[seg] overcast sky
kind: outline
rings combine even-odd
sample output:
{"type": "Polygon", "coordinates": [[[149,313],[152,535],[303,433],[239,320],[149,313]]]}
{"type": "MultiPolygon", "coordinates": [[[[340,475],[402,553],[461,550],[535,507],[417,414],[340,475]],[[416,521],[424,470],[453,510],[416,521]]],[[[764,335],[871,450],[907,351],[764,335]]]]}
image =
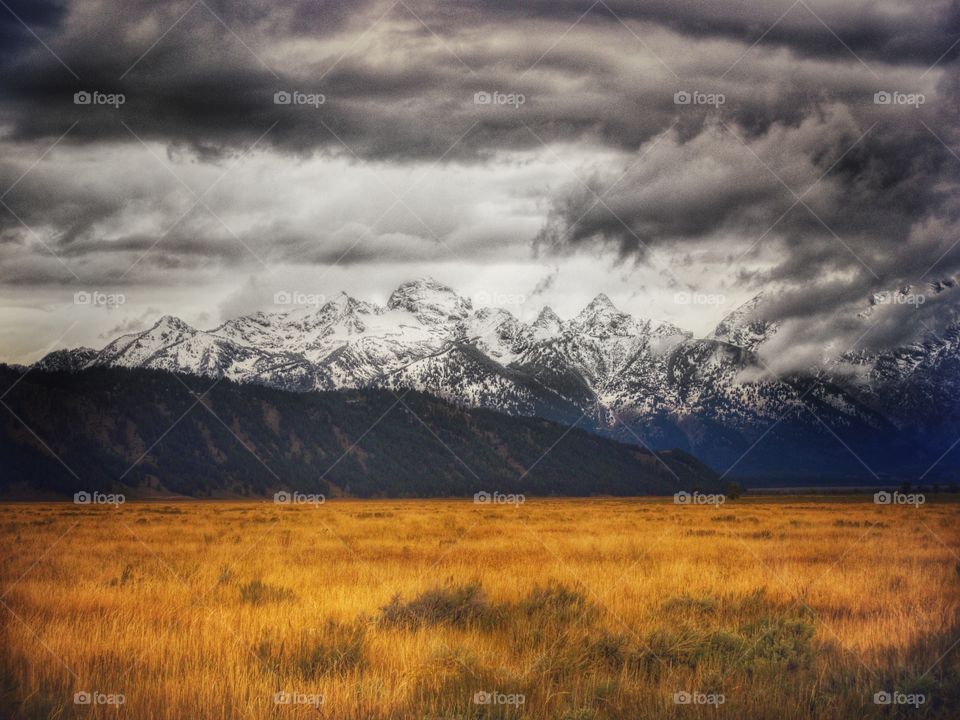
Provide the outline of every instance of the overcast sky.
{"type": "Polygon", "coordinates": [[[0,332],[2,361],[30,362],[52,347],[101,346],[117,333],[144,328],[168,312],[206,329],[233,315],[269,308],[277,290],[331,296],[340,290],[381,302],[401,281],[430,274],[480,303],[499,304],[530,320],[544,303],[569,317],[601,290],[625,311],[672,321],[703,334],[739,303],[764,291],[764,312],[787,321],[776,351],[799,363],[831,350],[905,343],[956,318],[954,293],[931,293],[924,284],[952,277],[960,270],[960,82],[960,3],[955,1],[699,0],[471,0],[254,1],[4,0],[0,7],[0,332]],[[923,304],[879,306],[862,318],[872,293],[908,285],[925,296],[923,304]],[[115,309],[74,304],[77,291],[124,296],[115,309]]]}

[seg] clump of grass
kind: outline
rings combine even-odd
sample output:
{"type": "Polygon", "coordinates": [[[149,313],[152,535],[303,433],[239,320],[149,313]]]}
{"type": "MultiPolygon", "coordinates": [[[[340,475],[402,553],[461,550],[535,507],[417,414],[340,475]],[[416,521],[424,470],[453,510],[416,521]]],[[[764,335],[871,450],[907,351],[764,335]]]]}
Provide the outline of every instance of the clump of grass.
{"type": "Polygon", "coordinates": [[[275,603],[289,601],[294,599],[295,595],[292,590],[283,587],[270,585],[257,579],[240,586],[240,594],[242,602],[254,605],[260,605],[268,603],[275,603]]]}
{"type": "Polygon", "coordinates": [[[694,597],[687,595],[682,595],[669,598],[663,603],[662,609],[665,611],[688,611],[698,613],[711,613],[717,609],[717,600],[711,597],[694,597]]]}
{"type": "Polygon", "coordinates": [[[632,643],[626,635],[605,631],[588,644],[588,654],[595,661],[612,669],[621,666],[633,653],[632,643]]]}
{"type": "Polygon", "coordinates": [[[597,711],[591,708],[583,707],[565,711],[560,720],[595,720],[598,716],[597,711]]]}
{"type": "Polygon", "coordinates": [[[298,669],[305,678],[314,677],[320,674],[341,674],[355,669],[363,665],[366,629],[363,625],[355,624],[350,625],[329,621],[317,641],[311,643],[298,658],[298,669]]]}
{"type": "Polygon", "coordinates": [[[477,582],[466,585],[429,589],[408,602],[402,602],[399,595],[394,596],[389,603],[380,609],[380,623],[384,625],[412,628],[428,625],[449,625],[462,627],[494,624],[499,613],[489,604],[481,587],[477,582]]]}
{"type": "Polygon", "coordinates": [[[646,652],[643,658],[650,667],[655,667],[661,663],[668,665],[696,665],[696,657],[703,654],[704,638],[702,633],[688,627],[678,628],[658,628],[647,634],[643,642],[646,652]]]}
{"type": "Polygon", "coordinates": [[[442,672],[465,672],[470,675],[478,675],[481,671],[480,661],[476,653],[464,646],[451,647],[443,644],[431,651],[430,660],[434,667],[442,672]]]}
{"type": "Polygon", "coordinates": [[[839,519],[833,522],[834,527],[849,528],[859,528],[863,525],[860,522],[841,519],[839,519]]]}
{"type": "Polygon", "coordinates": [[[714,522],[737,522],[738,520],[737,516],[733,514],[726,514],[712,517],[711,520],[714,522]]]}
{"type": "Polygon", "coordinates": [[[126,564],[123,569],[119,577],[114,578],[110,581],[109,585],[113,587],[122,587],[133,582],[134,581],[133,568],[132,564],[126,564]]]}
{"type": "Polygon", "coordinates": [[[275,673],[285,675],[292,674],[304,680],[312,680],[322,676],[336,676],[343,675],[361,668],[365,663],[366,627],[359,623],[347,624],[331,620],[312,632],[301,633],[294,643],[286,643],[272,637],[262,639],[255,648],[255,655],[260,662],[275,673]]]}
{"type": "Polygon", "coordinates": [[[598,614],[596,607],[588,599],[585,592],[578,588],[573,588],[551,581],[545,586],[536,586],[528,596],[519,603],[519,610],[529,621],[541,624],[555,624],[570,625],[589,623],[595,620],[598,614]]]}
{"type": "Polygon", "coordinates": [[[184,510],[170,506],[158,506],[160,507],[146,508],[145,507],[144,512],[148,512],[169,515],[184,515],[184,510]]]}
{"type": "Polygon", "coordinates": [[[791,618],[780,615],[769,615],[742,627],[743,633],[750,638],[750,650],[748,659],[754,663],[782,666],[789,670],[793,670],[808,666],[813,660],[812,640],[815,630],[813,623],[801,618],[791,618]]]}
{"type": "Polygon", "coordinates": [[[217,585],[220,586],[228,584],[233,581],[235,576],[233,571],[228,565],[221,565],[218,576],[217,585]]]}
{"type": "Polygon", "coordinates": [[[695,669],[702,665],[710,667],[720,664],[724,666],[744,659],[744,651],[749,649],[750,640],[736,629],[724,628],[708,631],[690,627],[682,627],[675,629],[659,628],[648,635],[645,642],[646,652],[642,657],[647,666],[661,670],[656,666],[662,664],[666,665],[685,666],[695,669]]]}
{"type": "Polygon", "coordinates": [[[752,592],[736,597],[729,602],[730,610],[742,616],[755,616],[763,612],[769,611],[772,606],[771,600],[767,596],[767,592],[765,587],[757,587],[752,592]]]}

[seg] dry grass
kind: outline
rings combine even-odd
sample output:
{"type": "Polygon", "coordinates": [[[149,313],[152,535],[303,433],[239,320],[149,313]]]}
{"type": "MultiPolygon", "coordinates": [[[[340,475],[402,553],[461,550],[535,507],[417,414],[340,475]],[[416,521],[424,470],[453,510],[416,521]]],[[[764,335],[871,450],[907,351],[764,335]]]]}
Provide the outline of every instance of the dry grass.
{"type": "Polygon", "coordinates": [[[0,506],[3,605],[0,609],[0,711],[9,717],[174,719],[312,717],[369,719],[523,717],[542,719],[951,717],[960,703],[957,649],[938,661],[958,637],[960,601],[957,547],[960,504],[931,502],[919,509],[850,501],[793,499],[732,501],[720,509],[675,506],[664,500],[532,500],[519,507],[476,506],[466,501],[336,501],[317,508],[247,503],[126,504],[117,509],[34,504],[0,506]],[[882,690],[925,693],[921,708],[875,706],[872,695],[882,690]],[[123,693],[123,706],[74,705],[74,692],[123,693]],[[675,692],[724,694],[722,706],[674,704],[675,692]],[[478,690],[524,696],[523,705],[475,705],[478,690]],[[277,691],[323,696],[321,706],[274,703],[277,691]]]}

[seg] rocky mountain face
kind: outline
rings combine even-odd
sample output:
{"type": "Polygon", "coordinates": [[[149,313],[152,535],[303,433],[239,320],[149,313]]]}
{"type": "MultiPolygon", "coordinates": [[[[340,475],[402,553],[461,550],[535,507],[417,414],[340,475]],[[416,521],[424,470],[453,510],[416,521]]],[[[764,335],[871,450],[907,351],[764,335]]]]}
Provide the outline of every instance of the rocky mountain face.
{"type": "MultiPolygon", "coordinates": [[[[98,352],[85,348],[51,353],[37,364],[40,369],[73,371],[99,367],[151,368],[299,391],[360,389],[419,390],[464,407],[485,408],[516,416],[537,416],[657,450],[677,448],[690,452],[722,474],[758,482],[911,480],[948,448],[945,438],[960,427],[956,420],[960,385],[960,328],[922,344],[870,356],[848,356],[816,373],[777,378],[764,371],[756,354],[781,326],[778,320],[759,316],[760,297],[734,310],[704,339],[668,323],[636,318],[617,309],[606,295],[600,294],[575,317],[564,321],[548,306],[528,325],[501,308],[477,308],[446,285],[427,279],[402,284],[382,307],[343,294],[317,308],[302,307],[235,318],[207,332],[166,315],[147,331],[118,338],[98,352]]],[[[960,453],[940,464],[939,473],[952,473],[960,464],[960,453]]]]}

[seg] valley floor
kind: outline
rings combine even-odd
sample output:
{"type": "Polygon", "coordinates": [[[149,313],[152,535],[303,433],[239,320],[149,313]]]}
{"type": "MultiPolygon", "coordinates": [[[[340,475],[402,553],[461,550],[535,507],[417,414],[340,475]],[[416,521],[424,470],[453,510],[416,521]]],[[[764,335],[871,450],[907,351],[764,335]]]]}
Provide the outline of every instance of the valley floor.
{"type": "Polygon", "coordinates": [[[665,499],[528,500],[520,505],[475,504],[464,500],[330,501],[321,505],[287,506],[264,502],[131,502],[115,507],[48,503],[0,504],[0,705],[4,717],[180,719],[275,718],[535,718],[539,720],[690,718],[784,719],[821,718],[954,717],[960,702],[960,507],[954,497],[930,498],[921,507],[874,505],[871,497],[796,497],[743,498],[717,507],[682,506],[665,499]]]}

